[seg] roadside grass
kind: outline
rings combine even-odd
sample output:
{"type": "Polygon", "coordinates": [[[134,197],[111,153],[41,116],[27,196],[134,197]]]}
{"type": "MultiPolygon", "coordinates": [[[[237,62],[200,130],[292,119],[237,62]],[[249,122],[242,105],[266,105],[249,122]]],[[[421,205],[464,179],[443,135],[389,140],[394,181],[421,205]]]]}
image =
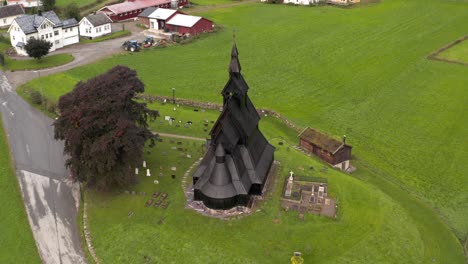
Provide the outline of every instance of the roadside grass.
{"type": "Polygon", "coordinates": [[[127,30],[121,30],[123,31],[112,32],[112,33],[105,36],[93,39],[90,39],[83,37],[80,38],[80,43],[84,44],[89,43],[94,43],[103,41],[117,38],[127,36],[131,34],[131,32],[127,30]]]}
{"type": "Polygon", "coordinates": [[[73,56],[69,54],[56,54],[54,55],[49,55],[45,57],[40,60],[32,59],[16,60],[6,56],[5,57],[6,66],[3,67],[8,70],[13,71],[34,70],[41,69],[50,68],[66,64],[74,60],[73,56]]]}
{"type": "Polygon", "coordinates": [[[9,147],[7,143],[7,139],[2,125],[0,125],[0,156],[0,199],[2,202],[0,209],[0,246],[0,263],[17,263],[20,259],[22,263],[42,263],[38,253],[27,218],[20,190],[9,153],[9,147]]]}
{"type": "MultiPolygon", "coordinates": [[[[421,225],[410,217],[410,213],[399,202],[411,203],[413,199],[406,195],[397,202],[372,185],[332,169],[313,158],[306,156],[291,147],[297,143],[296,134],[274,118],[266,117],[260,123],[261,129],[276,148],[275,156],[281,163],[274,187],[259,211],[250,216],[226,221],[205,217],[184,208],[185,200],[181,185],[181,178],[193,162],[202,155],[200,142],[175,139],[173,145],[163,136],[163,142],[158,142],[145,158],[152,173],[151,177],[141,176],[139,184],[110,193],[102,193],[88,190],[85,196],[94,248],[104,262],[147,262],[152,263],[167,262],[214,263],[278,263],[287,262],[294,251],[301,251],[307,263],[427,263],[433,261],[443,263],[460,263],[464,260],[459,248],[441,248],[436,244],[427,244],[420,237],[425,236],[447,239],[447,245],[453,245],[454,235],[439,221],[432,230],[421,230],[421,225]],[[306,214],[304,221],[300,220],[297,212],[280,209],[280,196],[283,181],[291,169],[298,175],[311,175],[328,178],[330,194],[338,201],[339,218],[335,219],[306,214]],[[153,207],[144,207],[145,203],[155,191],[167,192],[170,205],[166,210],[153,207]],[[172,146],[187,148],[187,152],[173,151],[172,146]],[[135,191],[137,195],[126,194],[124,190],[135,191]],[[156,178],[160,181],[159,186],[152,183],[156,178]],[[188,153],[192,154],[190,160],[184,156],[188,153]],[[173,166],[178,167],[175,172],[169,170],[173,166]],[[171,174],[176,175],[176,179],[171,179],[171,174]],[[158,176],[160,172],[165,176],[158,176]]],[[[426,212],[433,218],[433,212],[426,208],[426,212]]]]}
{"type": "Polygon", "coordinates": [[[441,53],[436,57],[438,57],[454,61],[456,61],[468,64],[468,41],[466,40],[462,42],[441,53]]]}
{"type": "Polygon", "coordinates": [[[78,0],[74,1],[66,0],[59,0],[57,1],[56,2],[56,6],[62,8],[73,2],[74,3],[78,5],[80,7],[92,4],[100,1],[102,2],[101,0],[95,1],[97,0],[78,0]]]}
{"type": "MultiPolygon", "coordinates": [[[[301,127],[312,126],[333,135],[347,135],[353,147],[353,154],[369,168],[378,171],[367,176],[380,189],[389,181],[419,200],[415,204],[413,200],[405,201],[417,207],[427,204],[444,220],[461,240],[468,236],[468,180],[466,176],[468,151],[466,136],[467,131],[468,97],[466,67],[427,60],[427,54],[466,33],[466,1],[415,0],[411,1],[395,0],[349,9],[335,8],[326,6],[315,8],[289,8],[282,5],[249,4],[213,10],[202,15],[225,27],[216,37],[206,38],[188,45],[153,50],[136,54],[115,56],[97,63],[42,79],[48,95],[55,98],[71,90],[77,81],[93,77],[118,64],[126,65],[137,70],[146,87],[146,93],[171,96],[171,87],[177,88],[177,97],[208,102],[219,102],[219,93],[227,79],[226,69],[229,59],[234,28],[244,75],[251,88],[249,94],[257,107],[274,109],[301,127]]],[[[459,253],[460,247],[454,239],[438,239],[437,232],[431,233],[433,240],[423,239],[429,250],[434,250],[436,242],[440,248],[450,247],[459,253]]],[[[423,227],[432,224],[439,226],[438,218],[422,211],[427,218],[412,218],[422,230],[431,230],[423,227]]],[[[38,81],[27,84],[33,89],[38,89],[38,81]]],[[[396,243],[398,237],[389,237],[387,243],[396,243]]]]}

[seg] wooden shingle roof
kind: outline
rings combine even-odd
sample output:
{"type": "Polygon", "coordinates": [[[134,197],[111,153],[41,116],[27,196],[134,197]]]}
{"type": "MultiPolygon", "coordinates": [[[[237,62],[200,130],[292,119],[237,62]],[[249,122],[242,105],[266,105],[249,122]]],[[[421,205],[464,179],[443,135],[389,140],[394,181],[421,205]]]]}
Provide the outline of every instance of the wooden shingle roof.
{"type": "Polygon", "coordinates": [[[299,136],[300,138],[305,140],[315,145],[324,150],[333,154],[338,150],[345,145],[342,141],[340,141],[316,130],[308,127],[309,128],[304,129],[300,135],[299,136]]]}

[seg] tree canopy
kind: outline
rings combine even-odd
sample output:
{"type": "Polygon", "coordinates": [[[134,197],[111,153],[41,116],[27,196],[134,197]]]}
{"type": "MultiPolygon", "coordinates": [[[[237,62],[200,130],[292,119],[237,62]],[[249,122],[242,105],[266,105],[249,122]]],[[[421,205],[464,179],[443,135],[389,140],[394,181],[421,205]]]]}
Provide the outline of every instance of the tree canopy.
{"type": "Polygon", "coordinates": [[[64,153],[69,156],[65,164],[70,170],[74,180],[102,189],[105,189],[112,185],[124,185],[135,183],[137,179],[133,169],[142,164],[145,142],[149,140],[151,148],[154,144],[154,135],[148,128],[148,120],[153,120],[159,115],[157,111],[148,109],[145,104],[134,100],[135,94],[144,92],[144,84],[139,80],[135,71],[123,66],[116,66],[107,72],[85,82],[79,82],[71,92],[60,97],[58,106],[60,111],[60,117],[54,122],[55,130],[55,138],[65,141],[64,153]]]}
{"type": "Polygon", "coordinates": [[[56,9],[55,8],[56,0],[42,0],[42,4],[43,4],[44,11],[48,11],[56,9]]]}
{"type": "Polygon", "coordinates": [[[47,55],[49,51],[53,44],[45,40],[41,39],[31,38],[31,40],[30,38],[25,46],[25,49],[29,57],[31,57],[39,60],[43,57],[47,55]]]}

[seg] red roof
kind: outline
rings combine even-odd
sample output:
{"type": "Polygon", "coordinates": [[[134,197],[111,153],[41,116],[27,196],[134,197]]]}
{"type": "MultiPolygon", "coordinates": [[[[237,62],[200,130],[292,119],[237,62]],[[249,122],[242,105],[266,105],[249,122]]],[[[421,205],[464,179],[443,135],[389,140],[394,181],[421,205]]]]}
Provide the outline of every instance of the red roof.
{"type": "Polygon", "coordinates": [[[129,1],[117,4],[106,6],[98,10],[98,11],[102,11],[105,9],[107,9],[111,11],[115,14],[119,14],[131,11],[148,8],[148,7],[157,6],[163,4],[170,4],[172,0],[135,0],[133,1],[129,1]]]}

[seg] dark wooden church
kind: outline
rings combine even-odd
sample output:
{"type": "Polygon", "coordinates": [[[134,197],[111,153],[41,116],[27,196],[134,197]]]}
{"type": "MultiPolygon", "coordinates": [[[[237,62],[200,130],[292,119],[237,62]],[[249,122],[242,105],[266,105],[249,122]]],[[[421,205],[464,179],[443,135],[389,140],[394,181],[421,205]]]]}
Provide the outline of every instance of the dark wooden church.
{"type": "Polygon", "coordinates": [[[223,101],[223,111],[214,125],[210,133],[211,141],[206,153],[199,166],[193,175],[194,199],[202,202],[208,207],[214,209],[229,209],[236,206],[247,206],[251,199],[252,195],[261,195],[274,158],[274,147],[270,145],[258,128],[260,117],[247,94],[249,88],[241,73],[241,68],[238,58],[238,52],[235,42],[232,49],[229,71],[230,78],[222,91],[223,101]]]}

